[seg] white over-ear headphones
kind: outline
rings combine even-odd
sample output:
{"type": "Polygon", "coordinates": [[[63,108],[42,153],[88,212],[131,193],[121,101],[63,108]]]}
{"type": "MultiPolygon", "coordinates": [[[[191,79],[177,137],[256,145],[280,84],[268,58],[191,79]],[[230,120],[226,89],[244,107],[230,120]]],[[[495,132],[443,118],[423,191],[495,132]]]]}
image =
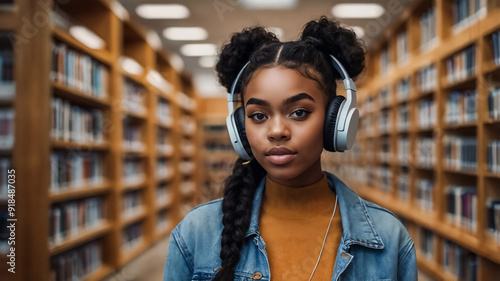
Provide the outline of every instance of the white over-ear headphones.
{"type": "MultiPolygon", "coordinates": [[[[336,152],[341,152],[351,149],[354,143],[358,127],[359,119],[359,112],[356,107],[356,87],[352,79],[351,79],[342,65],[333,55],[330,55],[334,67],[341,76],[343,80],[347,98],[340,96],[335,96],[329,103],[325,112],[324,137],[324,147],[327,151],[336,152]]],[[[240,100],[241,94],[234,92],[242,74],[249,63],[248,61],[240,71],[234,81],[228,94],[228,105],[229,115],[227,116],[226,123],[232,145],[240,158],[244,160],[252,160],[252,155],[251,148],[246,137],[245,126],[245,116],[243,106],[239,107],[235,110],[235,108],[240,100]]]]}

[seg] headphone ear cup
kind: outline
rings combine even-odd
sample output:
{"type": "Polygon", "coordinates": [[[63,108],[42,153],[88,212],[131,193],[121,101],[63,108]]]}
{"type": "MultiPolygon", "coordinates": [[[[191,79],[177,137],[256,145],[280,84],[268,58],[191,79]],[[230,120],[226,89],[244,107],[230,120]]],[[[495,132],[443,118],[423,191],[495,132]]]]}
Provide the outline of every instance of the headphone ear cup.
{"type": "Polygon", "coordinates": [[[252,156],[252,152],[246,135],[245,126],[245,115],[243,107],[240,107],[235,110],[234,115],[235,124],[237,128],[237,132],[239,136],[241,141],[241,145],[242,145],[244,149],[250,157],[252,156]]]}
{"type": "Polygon", "coordinates": [[[334,146],[337,117],[339,113],[340,108],[345,99],[343,96],[335,96],[329,103],[325,113],[324,133],[323,138],[324,143],[324,147],[327,151],[334,152],[336,151],[334,146]]]}

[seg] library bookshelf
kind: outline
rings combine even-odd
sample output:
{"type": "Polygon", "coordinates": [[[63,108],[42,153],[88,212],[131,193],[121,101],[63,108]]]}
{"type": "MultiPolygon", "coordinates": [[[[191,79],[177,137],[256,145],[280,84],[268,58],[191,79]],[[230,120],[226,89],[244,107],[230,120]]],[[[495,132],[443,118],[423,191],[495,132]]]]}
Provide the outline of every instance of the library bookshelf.
{"type": "Polygon", "coordinates": [[[223,196],[224,180],[231,174],[233,166],[238,157],[232,146],[227,130],[226,123],[226,118],[228,113],[227,98],[203,98],[200,107],[202,134],[202,138],[204,141],[202,152],[203,163],[201,164],[203,168],[201,187],[202,191],[203,201],[209,201],[223,196]]]}
{"type": "Polygon", "coordinates": [[[362,197],[394,212],[406,225],[416,244],[418,267],[436,280],[494,280],[500,273],[499,208],[494,209],[494,202],[500,198],[500,176],[497,164],[498,150],[492,150],[500,139],[500,122],[497,116],[500,104],[494,102],[500,81],[498,39],[500,8],[499,1],[435,0],[431,1],[414,1],[369,49],[366,71],[358,82],[358,105],[361,117],[356,143],[351,151],[324,155],[324,166],[345,181],[362,197]]]}
{"type": "MultiPolygon", "coordinates": [[[[17,219],[15,233],[15,274],[9,273],[7,236],[1,238],[0,271],[11,280],[99,280],[111,274],[118,274],[121,267],[161,238],[166,237],[187,211],[199,202],[199,172],[197,95],[189,75],[174,69],[169,60],[169,53],[151,39],[153,35],[129,17],[124,8],[115,0],[29,1],[15,1],[0,6],[0,119],[9,129],[0,133],[0,164],[3,171],[11,168],[15,170],[15,202],[13,218],[17,219]],[[84,31],[99,40],[85,41],[75,30],[84,31]]],[[[9,217],[6,211],[9,203],[5,185],[0,184],[0,201],[2,226],[9,217]]],[[[6,174],[2,173],[0,178],[6,182],[6,174]]]]}

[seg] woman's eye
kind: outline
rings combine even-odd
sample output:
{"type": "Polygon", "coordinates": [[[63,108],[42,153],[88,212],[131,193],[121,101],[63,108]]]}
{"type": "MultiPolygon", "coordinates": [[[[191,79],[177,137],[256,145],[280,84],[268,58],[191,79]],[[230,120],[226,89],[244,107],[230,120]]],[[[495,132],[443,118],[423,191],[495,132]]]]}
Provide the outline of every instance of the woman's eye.
{"type": "Polygon", "coordinates": [[[261,121],[265,120],[266,116],[264,114],[260,113],[254,113],[256,114],[252,114],[248,116],[250,118],[255,120],[256,121],[261,121]]]}
{"type": "Polygon", "coordinates": [[[305,110],[298,110],[294,111],[291,115],[291,117],[301,118],[306,116],[309,112],[305,110]]]}

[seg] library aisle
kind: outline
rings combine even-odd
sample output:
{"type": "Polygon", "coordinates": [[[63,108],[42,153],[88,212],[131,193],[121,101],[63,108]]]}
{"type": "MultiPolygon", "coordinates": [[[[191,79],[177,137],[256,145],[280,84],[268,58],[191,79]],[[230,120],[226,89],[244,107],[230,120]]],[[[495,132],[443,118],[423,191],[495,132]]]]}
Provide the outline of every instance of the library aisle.
{"type": "Polygon", "coordinates": [[[214,66],[216,50],[234,32],[258,23],[275,31],[282,41],[295,40],[302,24],[321,15],[333,16],[352,28],[367,44],[366,70],[357,81],[357,106],[360,112],[359,130],[353,149],[344,153],[323,153],[322,168],[338,176],[364,198],[390,210],[402,221],[415,242],[420,281],[497,281],[500,270],[500,0],[455,0],[371,1],[350,6],[350,1],[291,0],[275,1],[185,0],[181,1],[105,0],[0,0],[0,279],[9,281],[124,280],[161,280],[170,234],[173,228],[194,206],[223,196],[222,187],[237,157],[230,142],[225,122],[228,114],[227,93],[217,85],[214,66]],[[350,15],[364,10],[369,12],[360,16],[350,15]]]}

